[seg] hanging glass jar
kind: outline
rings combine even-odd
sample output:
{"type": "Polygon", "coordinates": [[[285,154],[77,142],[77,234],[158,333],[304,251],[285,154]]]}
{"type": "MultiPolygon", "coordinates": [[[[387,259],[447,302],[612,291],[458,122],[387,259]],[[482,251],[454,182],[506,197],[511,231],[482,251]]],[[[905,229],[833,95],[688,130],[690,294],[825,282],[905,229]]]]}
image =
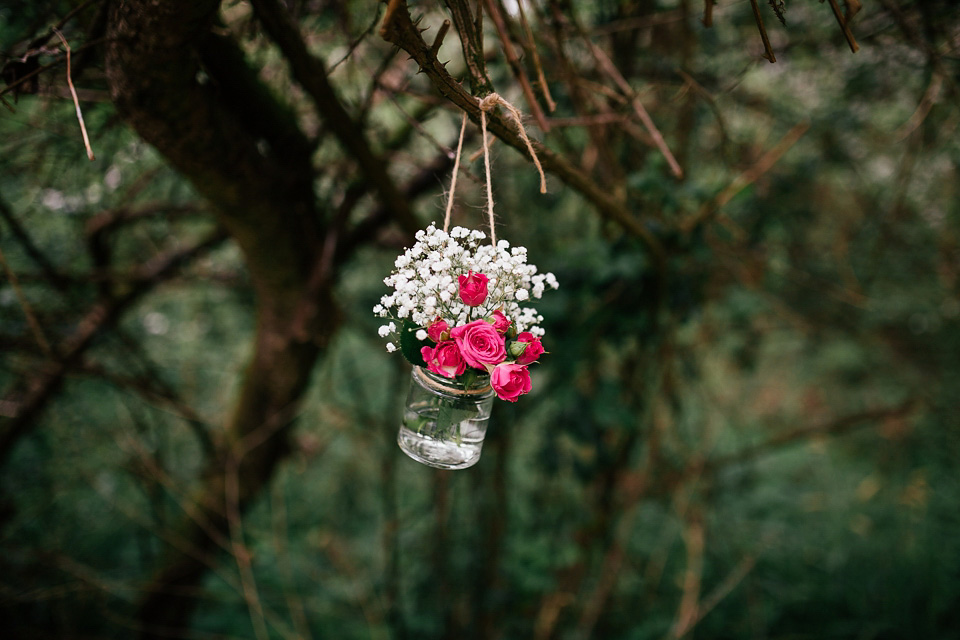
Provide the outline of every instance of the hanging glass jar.
{"type": "Polygon", "coordinates": [[[473,381],[465,384],[437,375],[417,365],[413,370],[411,384],[397,440],[401,449],[414,460],[435,468],[448,469],[463,469],[476,464],[480,457],[494,396],[488,375],[477,375],[473,381]]]}

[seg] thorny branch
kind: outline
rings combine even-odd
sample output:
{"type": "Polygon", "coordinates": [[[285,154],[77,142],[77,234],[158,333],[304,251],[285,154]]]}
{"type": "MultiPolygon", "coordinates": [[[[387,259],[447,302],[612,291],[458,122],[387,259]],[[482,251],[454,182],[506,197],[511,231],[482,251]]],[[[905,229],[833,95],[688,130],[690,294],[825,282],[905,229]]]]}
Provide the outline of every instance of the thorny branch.
{"type": "MultiPolygon", "coordinates": [[[[431,52],[430,46],[425,43],[412,20],[405,0],[390,0],[380,33],[384,39],[406,51],[417,63],[421,71],[425,73],[444,97],[468,114],[472,121],[480,125],[480,109],[478,100],[465,91],[431,52]]],[[[666,257],[662,244],[638,218],[625,205],[595,183],[592,179],[566,159],[534,140],[533,146],[545,170],[557,176],[566,184],[579,192],[596,207],[601,216],[615,222],[628,232],[641,239],[650,251],[655,261],[662,264],[666,257]]],[[[489,113],[488,128],[491,133],[532,161],[524,143],[513,127],[495,113],[489,113]]]]}

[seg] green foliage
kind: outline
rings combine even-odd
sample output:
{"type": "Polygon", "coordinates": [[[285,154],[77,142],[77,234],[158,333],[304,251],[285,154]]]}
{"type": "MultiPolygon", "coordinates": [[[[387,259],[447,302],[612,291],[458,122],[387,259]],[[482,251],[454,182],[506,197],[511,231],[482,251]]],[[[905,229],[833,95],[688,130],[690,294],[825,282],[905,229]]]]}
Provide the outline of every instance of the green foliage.
{"type": "MultiPolygon", "coordinates": [[[[637,39],[631,78],[671,146],[687,159],[683,181],[672,179],[657,152],[625,134],[609,137],[616,176],[596,168],[590,176],[623,201],[668,252],[662,271],[642,242],[597,216],[590,204],[552,177],[545,197],[529,164],[502,145],[493,146],[498,232],[561,282],[540,304],[549,354],[532,370],[534,390],[515,405],[496,403],[482,459],[470,472],[437,472],[405,458],[395,444],[410,367],[382,348],[370,310],[383,292],[382,279],[405,240],[392,226],[369,238],[337,274],[335,296],[342,318],[296,414],[287,457],[229,535],[205,557],[208,571],[187,636],[255,638],[258,604],[270,638],[675,638],[685,613],[697,621],[688,638],[954,638],[960,628],[960,536],[957,410],[960,395],[960,216],[955,59],[943,54],[942,88],[923,119],[913,118],[940,71],[890,16],[875,10],[855,57],[846,51],[827,5],[791,2],[787,29],[768,19],[778,50],[778,65],[750,62],[756,27],[747,4],[717,5],[713,29],[704,30],[684,2],[634,3],[650,15],[628,15],[633,4],[576,2],[579,20],[599,27],[640,20],[637,39]],[[811,127],[793,147],[693,230],[680,225],[753,167],[801,120],[811,127]],[[694,54],[663,46],[685,36],[675,17],[686,11],[694,54]],[[673,72],[682,65],[701,85],[709,100],[673,72]]],[[[228,243],[197,259],[128,308],[114,327],[98,336],[0,468],[0,617],[8,637],[131,637],[144,587],[182,540],[179,528],[222,440],[252,352],[257,304],[239,249],[228,243]]],[[[192,245],[217,225],[190,185],[127,128],[109,103],[82,105],[98,160],[86,163],[71,102],[25,95],[0,117],[0,200],[51,264],[52,277],[17,237],[9,220],[0,220],[0,247],[49,341],[62,347],[102,296],[130,290],[132,274],[151,258],[192,245]],[[105,236],[106,265],[95,263],[90,229],[101,213],[136,212],[105,236]]],[[[371,70],[391,53],[373,34],[331,77],[378,147],[386,149],[419,103],[433,89],[417,75],[396,102],[368,96],[371,70]]],[[[7,273],[0,280],[0,428],[49,364],[7,273]]],[[[361,174],[295,95],[291,100],[316,145],[317,194],[325,216],[348,229],[376,211],[372,197],[344,221],[334,217],[361,174]]],[[[319,54],[332,65],[375,18],[371,3],[344,3],[343,15],[294,2],[319,54]]],[[[389,154],[391,175],[409,179],[438,151],[424,133],[446,145],[456,136],[456,119],[443,112],[406,131],[409,143],[389,154]]],[[[269,85],[292,94],[283,57],[259,36],[242,3],[224,6],[269,85]]],[[[16,3],[0,8],[3,49],[25,40],[69,3],[16,3]]],[[[592,142],[586,127],[556,127],[543,141],[575,158],[592,142]]],[[[957,29],[947,3],[925,3],[906,24],[936,35],[938,23],[957,29]]],[[[479,227],[482,186],[464,179],[454,222],[479,227]]],[[[553,65],[546,70],[561,117],[578,117],[579,102],[553,65]]],[[[434,188],[414,204],[419,221],[441,218],[444,175],[436,175],[434,188]]],[[[515,81],[502,61],[490,64],[495,85],[506,93],[515,81]]],[[[570,41],[570,54],[593,83],[589,52],[570,41]]],[[[420,365],[419,342],[404,329],[403,356],[420,365]]],[[[621,52],[630,38],[603,33],[595,38],[621,52]]],[[[390,71],[406,82],[416,69],[399,64],[390,71]]],[[[441,51],[458,56],[453,31],[441,51]]],[[[431,27],[444,16],[424,5],[431,27]]]]}

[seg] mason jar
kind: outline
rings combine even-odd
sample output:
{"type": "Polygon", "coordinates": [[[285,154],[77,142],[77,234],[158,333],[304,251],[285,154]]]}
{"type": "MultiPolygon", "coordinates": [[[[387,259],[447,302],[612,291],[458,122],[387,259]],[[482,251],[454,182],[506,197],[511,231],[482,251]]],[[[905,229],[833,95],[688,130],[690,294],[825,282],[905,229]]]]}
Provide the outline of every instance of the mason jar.
{"type": "Polygon", "coordinates": [[[448,469],[463,469],[476,464],[480,457],[494,396],[487,374],[478,374],[474,380],[466,385],[433,373],[421,367],[413,367],[411,383],[397,440],[401,449],[414,460],[435,468],[448,469]]]}

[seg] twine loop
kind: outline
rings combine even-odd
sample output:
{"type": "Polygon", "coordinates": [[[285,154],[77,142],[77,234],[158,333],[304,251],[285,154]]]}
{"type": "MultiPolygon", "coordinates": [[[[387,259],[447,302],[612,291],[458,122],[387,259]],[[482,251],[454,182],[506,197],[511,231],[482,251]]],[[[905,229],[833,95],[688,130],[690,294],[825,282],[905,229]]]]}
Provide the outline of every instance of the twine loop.
{"type": "MultiPolygon", "coordinates": [[[[492,244],[496,247],[495,225],[488,138],[487,131],[487,114],[498,106],[503,106],[508,112],[516,124],[518,133],[524,142],[540,176],[540,193],[546,193],[546,179],[540,161],[526,132],[522,120],[522,115],[518,109],[495,92],[477,100],[481,118],[482,144],[486,177],[487,209],[492,244]]],[[[456,183],[462,151],[462,146],[468,114],[464,111],[458,144],[443,228],[445,232],[448,231],[456,183]]]]}
{"type": "Polygon", "coordinates": [[[457,395],[469,397],[481,396],[487,394],[493,389],[489,383],[482,387],[474,388],[470,389],[462,386],[455,386],[453,383],[447,384],[438,380],[436,374],[430,376],[424,367],[415,367],[415,371],[418,375],[418,380],[425,386],[433,390],[444,392],[451,395],[457,395]]]}

